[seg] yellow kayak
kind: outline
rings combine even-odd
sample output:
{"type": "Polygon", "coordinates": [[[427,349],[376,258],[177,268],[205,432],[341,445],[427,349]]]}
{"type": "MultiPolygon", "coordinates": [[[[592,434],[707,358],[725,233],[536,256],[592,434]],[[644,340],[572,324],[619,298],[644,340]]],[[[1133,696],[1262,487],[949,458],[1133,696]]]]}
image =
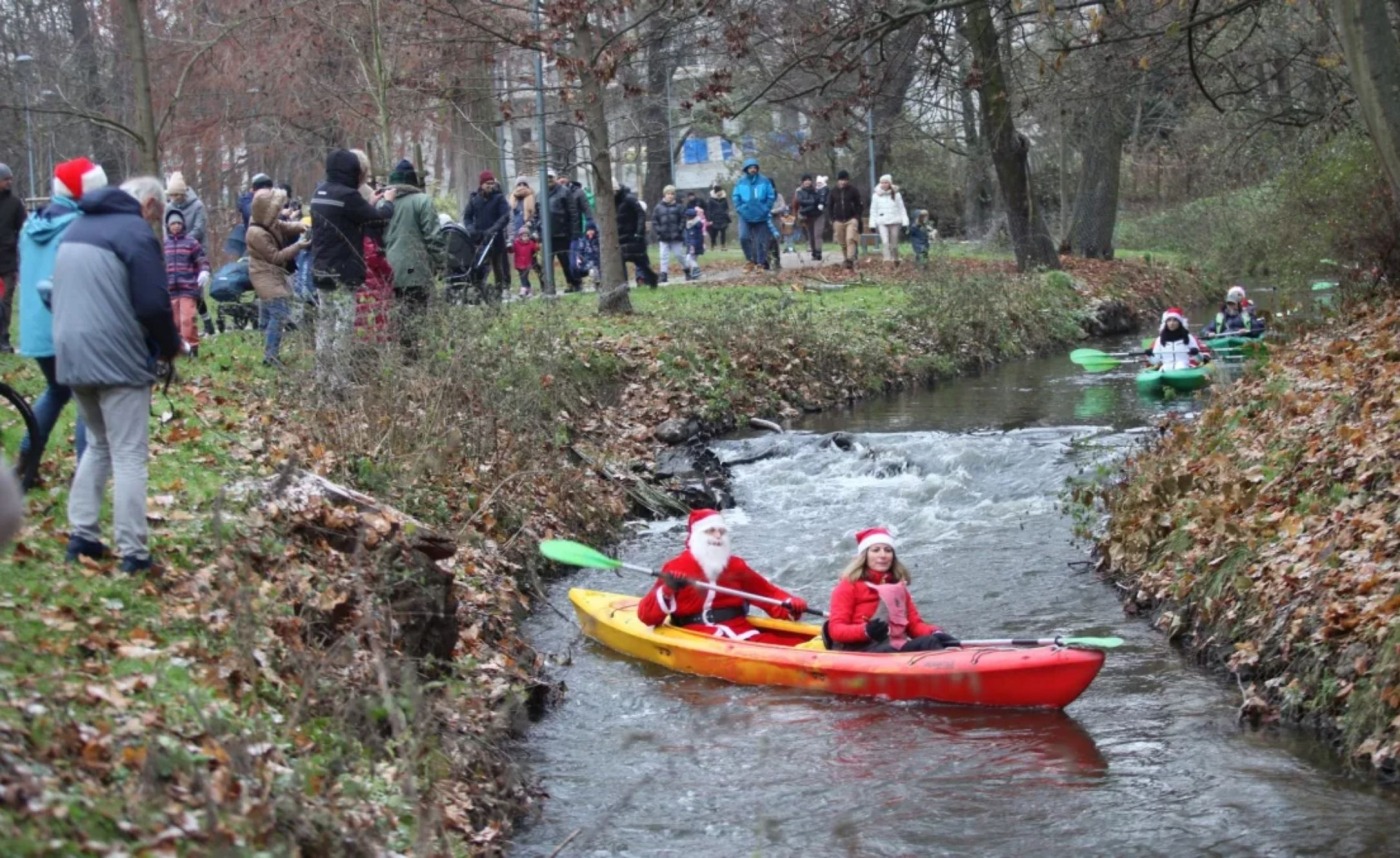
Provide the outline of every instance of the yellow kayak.
{"type": "Polygon", "coordinates": [[[750,622],[763,630],[786,633],[793,645],[754,643],[714,637],[668,625],[648,627],[635,616],[639,597],[577,588],[568,592],[585,634],[616,652],[685,673],[713,677],[741,684],[782,686],[848,695],[986,706],[1061,709],[1078,697],[1096,677],[1105,659],[1102,651],[1055,646],[954,648],[933,652],[875,654],[826,650],[821,644],[820,627],[750,615],[750,622]]]}

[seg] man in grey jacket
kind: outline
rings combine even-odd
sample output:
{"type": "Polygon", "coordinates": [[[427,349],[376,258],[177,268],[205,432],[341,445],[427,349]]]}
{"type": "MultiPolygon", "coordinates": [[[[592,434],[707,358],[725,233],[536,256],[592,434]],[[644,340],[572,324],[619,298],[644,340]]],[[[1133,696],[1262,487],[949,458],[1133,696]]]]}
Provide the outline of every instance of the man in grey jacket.
{"type": "Polygon", "coordinates": [[[107,478],[114,478],[113,511],[115,538],[123,572],[146,571],[153,565],[147,545],[146,502],[149,414],[156,359],[171,360],[183,350],[171,309],[161,245],[156,236],[162,225],[165,192],[159,178],[143,177],[129,180],[119,188],[103,188],[83,196],[78,205],[84,213],[68,230],[60,243],[52,277],[53,330],[58,382],[71,388],[88,430],[88,447],[79,464],[67,502],[70,531],[67,559],[107,557],[108,549],[101,541],[100,514],[107,478]]]}

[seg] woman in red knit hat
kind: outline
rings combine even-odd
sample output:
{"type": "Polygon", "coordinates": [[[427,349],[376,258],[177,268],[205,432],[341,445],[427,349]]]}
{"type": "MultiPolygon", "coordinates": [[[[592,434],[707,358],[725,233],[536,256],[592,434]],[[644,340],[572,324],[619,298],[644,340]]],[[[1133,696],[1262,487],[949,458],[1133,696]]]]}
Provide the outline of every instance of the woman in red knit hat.
{"type": "Polygon", "coordinates": [[[909,572],[896,558],[893,536],[887,529],[877,527],[860,531],[856,534],[857,556],[841,573],[831,596],[827,631],[834,649],[878,653],[937,650],[960,645],[956,639],[923,620],[908,591],[909,572]]]}

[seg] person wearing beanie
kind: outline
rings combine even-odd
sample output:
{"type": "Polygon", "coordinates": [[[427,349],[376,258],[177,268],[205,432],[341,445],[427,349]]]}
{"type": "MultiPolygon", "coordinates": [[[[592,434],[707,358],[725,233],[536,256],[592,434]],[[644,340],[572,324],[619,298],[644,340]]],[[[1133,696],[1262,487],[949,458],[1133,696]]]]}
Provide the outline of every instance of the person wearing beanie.
{"type": "Polygon", "coordinates": [[[773,604],[759,603],[768,614],[778,619],[797,620],[807,611],[807,602],[774,585],[731,552],[728,526],[720,512],[710,509],[693,510],[688,516],[686,550],[663,565],[656,582],[638,604],[638,618],[649,626],[658,626],[670,619],[671,624],[716,637],[743,641],[792,645],[798,642],[789,635],[760,631],[747,620],[748,603],[739,597],[707,588],[704,584],[714,585],[776,600],[773,604]]]}
{"type": "Polygon", "coordinates": [[[396,191],[393,214],[385,233],[385,256],[393,274],[394,305],[401,316],[398,320],[398,333],[404,348],[412,352],[426,316],[429,300],[439,272],[445,267],[445,241],[439,229],[436,209],[431,198],[421,187],[418,174],[412,163],[405,159],[398,163],[390,177],[396,191]]]}
{"type": "Polygon", "coordinates": [[[308,206],[312,216],[311,253],[312,277],[318,296],[319,314],[316,327],[316,376],[323,392],[340,396],[348,384],[348,367],[356,317],[355,294],[366,281],[364,239],[367,225],[391,218],[396,191],[391,187],[372,202],[362,195],[360,189],[369,179],[368,165],[349,149],[335,149],[327,155],[324,180],[316,188],[308,206]]]}
{"type": "Polygon", "coordinates": [[[1248,300],[1245,289],[1239,285],[1234,285],[1227,292],[1225,299],[1213,320],[1204,328],[1203,333],[1206,338],[1229,335],[1255,337],[1262,335],[1264,331],[1264,321],[1253,313],[1253,303],[1248,300]]]}
{"type": "Polygon", "coordinates": [[[871,197],[869,224],[879,233],[884,261],[898,263],[898,246],[901,230],[909,226],[910,220],[899,188],[893,184],[891,175],[885,174],[880,177],[878,184],[871,197]]]}
{"type": "Polygon", "coordinates": [[[1167,370],[1185,369],[1198,366],[1209,358],[1203,353],[1199,343],[1189,330],[1188,322],[1184,314],[1179,308],[1171,307],[1163,313],[1158,336],[1148,353],[1150,365],[1167,370]]]}
{"type": "Polygon", "coordinates": [[[817,188],[812,174],[808,173],[802,176],[800,185],[794,193],[793,197],[795,209],[806,235],[811,259],[819,262],[822,257],[821,222],[826,204],[826,195],[824,189],[817,188]]]}
{"type": "MultiPolygon", "coordinates": [[[[193,189],[189,187],[181,172],[177,170],[171,174],[166,187],[166,213],[177,209],[183,217],[185,235],[195,240],[203,247],[207,249],[207,216],[204,204],[193,189]]],[[[206,335],[212,335],[215,329],[204,297],[201,293],[196,302],[196,307],[206,335]]]]}
{"type": "Polygon", "coordinates": [[[840,170],[837,174],[837,186],[829,191],[826,214],[831,220],[835,241],[842,249],[844,266],[853,271],[858,255],[859,238],[861,231],[861,218],[863,210],[863,202],[861,193],[850,181],[849,173],[845,170],[840,170]]]}
{"type": "Polygon", "coordinates": [[[254,193],[259,190],[272,188],[274,184],[273,178],[264,173],[257,173],[252,177],[249,190],[243,192],[238,198],[237,207],[242,218],[242,222],[245,232],[251,216],[251,204],[254,193]]]}
{"type": "MultiPolygon", "coordinates": [[[[45,391],[31,404],[39,428],[35,436],[25,438],[21,445],[21,454],[28,460],[41,461],[49,439],[65,407],[72,398],[72,390],[57,381],[52,314],[49,305],[54,267],[61,239],[82,213],[78,205],[84,195],[107,186],[107,177],[102,168],[84,156],[54,166],[51,204],[26,221],[19,240],[20,262],[18,283],[19,315],[19,353],[36,361],[46,383],[45,391]]],[[[86,427],[80,413],[75,426],[75,449],[80,459],[86,447],[86,427]]]]}
{"type": "Polygon", "coordinates": [[[165,214],[166,239],[164,245],[164,256],[168,288],[175,320],[181,337],[188,346],[192,357],[198,357],[199,332],[197,323],[198,313],[197,305],[210,278],[210,262],[201,244],[185,232],[185,220],[179,209],[171,208],[165,214]]]}
{"type": "Polygon", "coordinates": [[[390,184],[422,188],[422,182],[412,162],[405,158],[398,162],[390,173],[388,180],[390,184]]]}
{"type": "Polygon", "coordinates": [[[14,352],[10,342],[10,320],[12,297],[19,270],[19,237],[29,214],[23,202],[13,191],[13,171],[6,165],[0,162],[0,280],[3,284],[0,288],[0,352],[9,353],[14,352]]]}
{"type": "Polygon", "coordinates": [[[957,639],[922,619],[909,591],[910,576],[906,567],[897,559],[893,535],[887,528],[874,527],[856,532],[856,557],[839,573],[838,582],[832,592],[824,634],[833,649],[876,653],[930,651],[961,645],[957,639]]]}
{"type": "Polygon", "coordinates": [[[710,242],[710,249],[714,250],[717,246],[722,249],[727,248],[727,231],[731,222],[731,210],[728,194],[722,186],[716,183],[711,189],[708,199],[705,203],[706,217],[708,223],[707,230],[710,242]]]}
{"type": "Polygon", "coordinates": [[[500,295],[509,289],[511,281],[509,259],[506,249],[507,237],[506,231],[510,223],[511,208],[490,170],[483,170],[479,175],[478,189],[472,193],[464,209],[462,222],[475,246],[472,258],[478,258],[483,251],[493,276],[496,295],[500,295]]]}
{"type": "Polygon", "coordinates": [[[676,188],[672,185],[668,185],[663,188],[663,198],[653,206],[650,212],[652,227],[659,245],[659,283],[668,283],[670,260],[674,257],[680,265],[687,281],[691,280],[691,270],[686,258],[684,239],[685,224],[684,207],[676,196],[676,188]]]}

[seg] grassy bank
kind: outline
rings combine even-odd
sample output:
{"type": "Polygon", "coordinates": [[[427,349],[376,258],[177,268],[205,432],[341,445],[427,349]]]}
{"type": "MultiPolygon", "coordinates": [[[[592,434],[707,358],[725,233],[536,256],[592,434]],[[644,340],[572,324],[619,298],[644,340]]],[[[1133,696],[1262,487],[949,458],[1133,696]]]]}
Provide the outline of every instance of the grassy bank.
{"type": "Polygon", "coordinates": [[[1099,545],[1103,571],[1122,586],[1132,609],[1151,613],[1161,629],[1195,655],[1238,678],[1243,697],[1241,716],[1256,722],[1286,721],[1311,725],[1336,742],[1345,758],[1393,780],[1400,748],[1400,490],[1395,453],[1400,435],[1400,302],[1360,306],[1358,319],[1320,329],[1276,351],[1272,360],[1213,403],[1194,422],[1174,426],[1154,447],[1129,461],[1124,480],[1102,494],[1111,522],[1099,545]]]}
{"type": "MultiPolygon", "coordinates": [[[[290,372],[276,376],[259,367],[257,334],[245,331],[213,338],[155,410],[150,514],[158,573],[132,579],[103,564],[65,566],[65,490],[72,473],[71,448],[57,441],[43,472],[48,488],[30,496],[30,524],[0,566],[0,837],[10,854],[127,850],[333,855],[370,854],[382,848],[418,854],[493,854],[535,798],[510,760],[509,743],[548,700],[539,658],[518,636],[518,622],[538,589],[537,540],[558,535],[601,543],[658,495],[649,477],[655,425],[670,417],[703,418],[719,425],[752,415],[781,418],[991,363],[1070,345],[1093,299],[1112,295],[1156,307],[1197,286],[1187,277],[1149,267],[1099,265],[1065,278],[1013,277],[977,265],[891,270],[847,285],[805,278],[741,287],[640,290],[633,317],[599,318],[591,295],[509,305],[498,311],[447,307],[434,314],[412,359],[393,344],[361,347],[352,364],[356,382],[346,401],[325,402],[312,388],[307,337],[299,331],[286,346],[290,372]],[[325,491],[313,474],[373,495],[374,501],[325,491]]],[[[35,373],[16,360],[5,373],[35,392],[35,373]]]]}

